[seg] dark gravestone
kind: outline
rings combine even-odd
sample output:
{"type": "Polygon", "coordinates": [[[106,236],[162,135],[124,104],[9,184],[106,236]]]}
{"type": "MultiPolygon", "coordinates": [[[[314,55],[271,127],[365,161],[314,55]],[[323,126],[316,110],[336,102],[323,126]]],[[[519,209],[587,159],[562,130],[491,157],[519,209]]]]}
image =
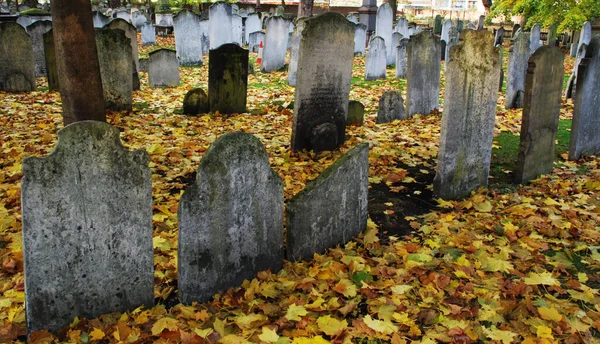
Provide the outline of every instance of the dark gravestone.
{"type": "Polygon", "coordinates": [[[440,58],[441,54],[441,48],[440,39],[429,32],[424,31],[420,33],[412,36],[408,43],[407,84],[407,115],[411,117],[416,114],[428,115],[433,110],[439,107],[440,80],[441,64],[440,58]]]}
{"type": "Polygon", "coordinates": [[[44,329],[53,331],[70,324],[75,317],[94,318],[103,314],[132,310],[141,305],[152,308],[153,302],[152,193],[148,154],[144,151],[129,151],[120,144],[118,129],[102,122],[85,121],[72,124],[59,131],[57,146],[52,154],[44,158],[30,157],[23,160],[22,201],[23,225],[23,245],[26,301],[25,306],[28,332],[44,329]]]}
{"type": "Polygon", "coordinates": [[[577,91],[573,98],[574,108],[569,150],[569,160],[576,160],[584,156],[600,154],[600,97],[598,96],[600,92],[600,35],[595,35],[591,40],[585,56],[580,63],[577,75],[577,91]]]}
{"type": "Polygon", "coordinates": [[[350,100],[348,107],[348,114],[346,122],[347,125],[363,125],[364,121],[364,113],[365,111],[364,106],[361,102],[354,100],[350,100]]]}
{"type": "Polygon", "coordinates": [[[513,26],[512,33],[512,38],[515,38],[517,34],[517,33],[521,28],[522,27],[518,24],[516,24],[513,26]]]}
{"type": "Polygon", "coordinates": [[[384,123],[391,122],[395,120],[399,120],[406,119],[406,115],[403,100],[400,91],[385,91],[379,102],[379,108],[376,123],[384,123]]]}
{"type": "Polygon", "coordinates": [[[451,48],[451,56],[446,69],[446,83],[437,170],[434,180],[434,194],[444,199],[458,199],[466,196],[478,187],[487,185],[491,157],[498,92],[498,84],[500,76],[500,62],[498,49],[493,46],[494,38],[493,32],[465,30],[461,35],[461,42],[451,48]]]}
{"type": "Polygon", "coordinates": [[[177,57],[181,66],[197,66],[201,65],[203,61],[202,50],[202,38],[200,32],[200,17],[196,14],[187,10],[182,10],[173,18],[174,28],[174,33],[176,45],[177,57]]]}
{"type": "Polygon", "coordinates": [[[525,33],[521,33],[513,40],[513,44],[509,51],[509,56],[507,76],[507,87],[505,101],[505,109],[522,108],[523,96],[525,85],[525,79],[528,66],[528,62],[530,55],[530,44],[529,39],[525,33]]]}
{"type": "Polygon", "coordinates": [[[216,293],[241,284],[244,280],[254,278],[257,272],[269,269],[275,273],[283,266],[283,211],[284,205],[283,182],[276,172],[271,169],[267,153],[262,143],[250,134],[238,132],[226,134],[213,143],[201,160],[195,183],[187,189],[181,198],[178,214],[179,224],[178,275],[179,298],[183,304],[207,301],[216,293]]]}
{"type": "Polygon", "coordinates": [[[35,79],[34,60],[32,44],[32,40],[23,27],[15,22],[4,22],[0,24],[0,90],[8,92],[26,92],[35,90],[35,79]]]}
{"type": "Polygon", "coordinates": [[[123,30],[96,29],[96,40],[102,83],[105,105],[106,109],[117,110],[132,110],[132,94],[133,74],[134,67],[131,52],[130,40],[126,37],[123,30]]]}
{"type": "Polygon", "coordinates": [[[446,57],[445,56],[446,54],[447,42],[443,40],[440,41],[441,49],[440,47],[441,54],[440,59],[441,61],[445,61],[446,57]]]}
{"type": "Polygon", "coordinates": [[[345,130],[354,55],[354,24],[346,20],[343,15],[332,12],[327,12],[305,21],[300,46],[292,134],[291,147],[294,152],[304,149],[316,151],[332,150],[342,145],[345,139],[345,130]]]}
{"type": "Polygon", "coordinates": [[[556,24],[552,24],[551,26],[550,24],[549,31],[547,37],[547,45],[550,46],[557,46],[557,41],[558,37],[557,32],[557,26],[556,24]]]}
{"type": "Polygon", "coordinates": [[[366,229],[367,220],[368,186],[368,143],[362,143],[344,155],[313,181],[307,184],[306,188],[286,203],[286,256],[288,260],[299,260],[312,258],[314,253],[323,253],[329,248],[344,244],[366,229]]]}
{"type": "Polygon", "coordinates": [[[44,53],[46,68],[46,74],[48,82],[48,86],[50,91],[59,91],[59,85],[57,68],[56,63],[56,59],[55,50],[53,38],[53,30],[49,30],[46,34],[43,35],[44,53]]]}
{"type": "Polygon", "coordinates": [[[434,18],[433,34],[437,35],[441,35],[442,27],[442,18],[440,15],[436,15],[435,20],[434,18]]]}
{"type": "Polygon", "coordinates": [[[559,48],[548,46],[544,46],[537,49],[535,53],[529,59],[523,103],[523,115],[520,139],[519,153],[514,175],[516,183],[524,183],[541,175],[552,172],[555,155],[555,139],[558,128],[561,104],[561,98],[564,70],[564,57],[559,48]]]}
{"type": "Polygon", "coordinates": [[[485,20],[485,16],[483,15],[481,15],[478,20],[477,26],[477,30],[484,30],[485,20]]]}
{"type": "Polygon", "coordinates": [[[33,23],[27,27],[27,31],[31,38],[32,42],[34,59],[35,73],[36,77],[45,76],[46,74],[46,65],[44,52],[43,35],[52,29],[52,21],[43,20],[41,21],[37,21],[33,23]]]}
{"type": "Polygon", "coordinates": [[[134,67],[132,71],[132,90],[140,90],[139,69],[139,59],[138,54],[137,35],[137,31],[135,27],[130,23],[120,18],[118,18],[111,21],[105,28],[112,29],[118,29],[124,31],[125,35],[129,40],[130,47],[132,52],[131,53],[134,67]]]}
{"type": "Polygon", "coordinates": [[[386,79],[386,44],[383,38],[375,36],[371,38],[367,52],[365,62],[365,80],[369,80],[386,79]]]}
{"type": "Polygon", "coordinates": [[[148,80],[150,87],[154,88],[159,87],[177,87],[180,83],[179,66],[177,57],[175,51],[167,49],[160,49],[149,53],[148,74],[148,80]]]}
{"type": "Polygon", "coordinates": [[[246,106],[248,75],[248,51],[235,44],[222,44],[220,47],[209,52],[209,88],[208,92],[210,108],[212,112],[218,111],[225,114],[238,113],[242,113],[246,111],[246,106]]]}
{"type": "Polygon", "coordinates": [[[407,74],[408,53],[407,48],[409,40],[410,39],[404,38],[400,40],[400,41],[397,47],[396,62],[396,78],[400,78],[405,79],[407,74]]]}
{"type": "Polygon", "coordinates": [[[183,113],[189,115],[195,115],[209,112],[209,102],[208,97],[204,91],[200,88],[196,88],[187,92],[184,98],[183,105],[183,113]]]}
{"type": "Polygon", "coordinates": [[[504,37],[504,31],[505,31],[503,27],[501,27],[495,32],[494,46],[502,46],[504,37]]]}
{"type": "Polygon", "coordinates": [[[143,72],[147,73],[148,72],[149,58],[140,58],[139,63],[140,61],[140,71],[143,72]]]}

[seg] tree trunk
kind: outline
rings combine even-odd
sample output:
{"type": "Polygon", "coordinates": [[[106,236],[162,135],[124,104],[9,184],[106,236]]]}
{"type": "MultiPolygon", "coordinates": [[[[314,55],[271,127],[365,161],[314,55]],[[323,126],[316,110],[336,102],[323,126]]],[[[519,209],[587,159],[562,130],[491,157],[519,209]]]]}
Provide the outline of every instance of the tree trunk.
{"type": "Polygon", "coordinates": [[[298,18],[303,17],[309,17],[312,15],[313,9],[314,0],[301,0],[299,1],[298,10],[298,18]]]}
{"type": "Polygon", "coordinates": [[[395,23],[397,16],[397,0],[390,0],[388,1],[392,9],[393,19],[393,23],[395,23]]]}
{"type": "Polygon", "coordinates": [[[65,125],[82,120],[93,120],[106,122],[102,85],[94,29],[92,19],[91,1],[87,0],[52,0],[51,5],[56,63],[59,84],[63,110],[63,121],[65,125]]]}
{"type": "Polygon", "coordinates": [[[109,0],[109,7],[113,9],[115,9],[121,7],[121,1],[119,0],[109,0]]]}

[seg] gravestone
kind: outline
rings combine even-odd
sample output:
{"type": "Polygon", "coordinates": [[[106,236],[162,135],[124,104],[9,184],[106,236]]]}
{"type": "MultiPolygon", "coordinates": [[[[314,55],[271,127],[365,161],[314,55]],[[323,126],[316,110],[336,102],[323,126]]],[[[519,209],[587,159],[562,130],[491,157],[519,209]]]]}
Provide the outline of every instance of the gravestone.
{"type": "Polygon", "coordinates": [[[127,10],[117,10],[115,13],[115,19],[121,19],[127,22],[131,22],[131,17],[127,10]]]}
{"type": "Polygon", "coordinates": [[[525,79],[527,71],[530,54],[530,44],[529,39],[525,33],[521,33],[513,40],[513,44],[509,51],[509,56],[507,76],[507,87],[505,101],[505,109],[522,108],[523,96],[525,88],[525,79]]]}
{"type": "Polygon", "coordinates": [[[400,40],[400,41],[397,47],[396,62],[396,78],[400,78],[405,79],[407,74],[408,53],[407,48],[409,41],[406,37],[400,40]]]}
{"type": "Polygon", "coordinates": [[[446,44],[444,58],[445,56],[445,61],[448,61],[450,58],[450,51],[451,47],[459,43],[459,38],[460,34],[458,30],[456,28],[452,27],[449,32],[449,40],[446,44]]]}
{"type": "MultiPolygon", "coordinates": [[[[250,13],[247,18],[245,22],[245,44],[249,44],[250,40],[250,34],[254,32],[261,31],[262,31],[262,23],[260,17],[258,13],[250,13]]],[[[248,50],[252,51],[251,49],[248,50]]]]}
{"type": "Polygon", "coordinates": [[[52,22],[44,20],[45,21],[37,21],[27,27],[27,31],[31,38],[33,50],[35,73],[35,77],[46,76],[46,65],[44,52],[43,39],[43,35],[47,32],[52,29],[52,22]]]}
{"type": "Polygon", "coordinates": [[[162,87],[177,87],[180,83],[179,66],[176,52],[172,50],[163,48],[152,52],[149,54],[148,75],[149,86],[153,88],[162,87]]]}
{"type": "MultiPolygon", "coordinates": [[[[403,39],[403,36],[400,34],[396,32],[395,31],[392,35],[392,39],[391,43],[394,50],[393,56],[396,58],[396,52],[397,46],[398,46],[401,39],[403,39]]],[[[394,63],[395,65],[395,61],[394,59],[394,63]]]]}
{"type": "Polygon", "coordinates": [[[505,31],[503,27],[501,27],[497,30],[496,30],[494,42],[494,46],[502,46],[504,37],[504,31],[505,31]]]}
{"type": "Polygon", "coordinates": [[[134,27],[139,31],[140,31],[142,26],[147,20],[145,16],[139,11],[133,11],[132,14],[131,22],[134,27]]]}
{"type": "Polygon", "coordinates": [[[547,39],[547,45],[552,46],[557,46],[557,41],[558,37],[557,32],[557,25],[555,24],[551,24],[553,25],[550,25],[548,34],[547,39]]]}
{"type": "Polygon", "coordinates": [[[243,281],[254,278],[258,272],[269,269],[275,274],[283,266],[283,209],[284,205],[283,182],[277,173],[270,167],[268,155],[262,143],[251,134],[236,132],[225,134],[213,143],[201,159],[195,184],[185,190],[179,205],[178,287],[180,301],[185,304],[208,301],[214,294],[241,285],[243,281]]]}
{"type": "Polygon", "coordinates": [[[243,44],[243,22],[242,17],[236,14],[232,14],[232,42],[230,43],[235,43],[241,47],[243,44]]]}
{"type": "Polygon", "coordinates": [[[570,46],[570,57],[575,58],[577,55],[578,44],[572,43],[570,46]]]}
{"type": "Polygon", "coordinates": [[[367,52],[365,62],[365,80],[369,80],[386,79],[386,48],[384,40],[380,36],[376,36],[371,38],[367,52]]]}
{"type": "Polygon", "coordinates": [[[348,113],[346,123],[346,125],[357,125],[361,126],[364,122],[364,111],[365,113],[364,105],[359,101],[354,100],[350,100],[348,106],[348,113]]]}
{"type": "Polygon", "coordinates": [[[533,54],[537,48],[538,48],[542,45],[541,40],[541,29],[539,24],[534,24],[531,30],[530,35],[530,54],[533,54]]]}
{"type": "Polygon", "coordinates": [[[449,40],[449,32],[452,27],[452,20],[446,20],[443,24],[441,30],[441,40],[448,42],[449,40]]]}
{"type": "Polygon", "coordinates": [[[579,68],[579,66],[583,58],[585,58],[587,52],[588,46],[587,44],[582,44],[578,52],[577,52],[572,73],[567,82],[565,93],[565,100],[574,97],[572,96],[576,93],[577,75],[579,68]]]}
{"type": "Polygon", "coordinates": [[[285,8],[281,5],[280,5],[276,7],[274,14],[274,16],[283,16],[285,13],[285,8]]]}
{"type": "Polygon", "coordinates": [[[524,183],[552,171],[555,155],[555,141],[559,120],[561,104],[561,97],[564,69],[564,56],[559,48],[552,46],[542,46],[530,58],[527,73],[523,104],[523,114],[520,139],[519,153],[514,173],[515,181],[519,183],[524,183]]]}
{"type": "Polygon", "coordinates": [[[397,22],[395,28],[395,32],[396,32],[400,33],[403,37],[407,38],[411,35],[409,33],[408,20],[404,17],[400,17],[397,22]]]}
{"type": "Polygon", "coordinates": [[[187,92],[184,98],[183,105],[183,113],[189,115],[195,115],[209,112],[209,101],[207,96],[203,89],[199,88],[195,88],[187,92]]]}
{"type": "Polygon", "coordinates": [[[442,18],[440,15],[436,15],[435,20],[434,18],[433,33],[435,35],[441,35],[442,25],[442,18]]]}
{"type": "Polygon", "coordinates": [[[581,49],[582,45],[589,45],[591,41],[592,37],[592,27],[590,22],[586,21],[583,25],[580,34],[577,50],[578,51],[581,49]]]}
{"type": "Polygon", "coordinates": [[[478,30],[484,30],[485,20],[485,16],[483,15],[481,15],[478,20],[477,29],[478,30]]]}
{"type": "Polygon", "coordinates": [[[440,42],[441,47],[440,48],[441,54],[440,59],[441,61],[445,61],[446,57],[445,58],[446,50],[447,46],[446,41],[442,40],[440,42]]]}
{"type": "Polygon", "coordinates": [[[184,9],[175,16],[173,20],[174,26],[175,46],[176,44],[177,57],[181,66],[197,66],[201,65],[203,61],[202,52],[202,41],[200,31],[200,17],[192,12],[184,9]]]}
{"type": "Polygon", "coordinates": [[[393,12],[391,7],[389,3],[384,3],[378,8],[377,12],[376,27],[375,35],[380,37],[384,40],[386,49],[386,61],[387,65],[391,65],[395,63],[394,48],[392,45],[393,21],[393,12]]]}
{"type": "Polygon", "coordinates": [[[232,19],[232,12],[231,5],[225,2],[219,1],[211,5],[209,9],[209,32],[210,50],[215,49],[224,44],[231,43],[233,42],[232,31],[233,24],[232,19]]]}
{"type": "MultiPolygon", "coordinates": [[[[468,23],[466,29],[471,30],[477,30],[477,27],[472,23],[468,23]]],[[[462,31],[461,32],[462,34],[462,31]]]]}
{"type": "Polygon", "coordinates": [[[460,20],[457,20],[456,24],[456,28],[459,33],[463,31],[464,27],[464,21],[460,20]]]}
{"type": "Polygon", "coordinates": [[[258,53],[259,49],[260,42],[264,42],[263,43],[264,46],[265,35],[266,34],[261,31],[256,31],[258,32],[254,32],[249,35],[249,41],[248,48],[249,46],[249,51],[253,52],[258,53]]]}
{"type": "Polygon", "coordinates": [[[297,21],[291,40],[291,47],[290,60],[288,68],[288,84],[291,86],[295,86],[296,82],[298,62],[298,58],[300,46],[300,42],[302,37],[302,31],[304,28],[304,21],[309,17],[300,17],[297,21]]]}
{"type": "Polygon", "coordinates": [[[105,105],[106,109],[117,110],[132,110],[133,71],[134,67],[131,52],[130,40],[122,30],[100,29],[96,29],[96,40],[105,105]]]}
{"type": "Polygon", "coordinates": [[[106,27],[110,29],[119,29],[124,31],[126,36],[129,40],[130,46],[131,46],[133,63],[134,67],[132,73],[132,77],[133,79],[132,84],[133,90],[140,90],[139,71],[139,61],[137,41],[137,30],[129,23],[122,19],[118,18],[111,21],[106,27]]]}
{"type": "Polygon", "coordinates": [[[355,56],[364,56],[365,54],[366,37],[367,37],[366,25],[361,23],[357,23],[359,24],[355,24],[354,48],[354,52],[355,56]]]}
{"type": "Polygon", "coordinates": [[[173,25],[173,13],[169,12],[166,12],[162,13],[155,13],[155,25],[158,27],[172,27],[173,25]]]}
{"type": "Polygon", "coordinates": [[[106,313],[131,311],[142,305],[148,308],[153,306],[153,288],[152,203],[151,172],[148,166],[149,159],[145,150],[129,151],[120,144],[118,128],[102,122],[85,121],[71,124],[58,132],[58,143],[53,153],[44,158],[30,157],[23,160],[22,199],[23,247],[25,283],[25,307],[28,333],[44,329],[55,331],[70,324],[75,317],[94,318],[106,313]]]}
{"type": "Polygon", "coordinates": [[[428,115],[433,110],[439,107],[439,100],[441,61],[440,62],[441,50],[441,46],[440,39],[429,32],[424,31],[411,37],[408,44],[407,51],[407,91],[406,108],[408,117],[418,114],[428,115]]]}
{"type": "Polygon", "coordinates": [[[574,96],[573,102],[574,104],[573,119],[570,138],[569,155],[569,160],[576,160],[584,156],[600,154],[600,116],[598,110],[600,107],[600,98],[597,91],[600,90],[600,35],[595,35],[591,40],[586,52],[579,65],[577,76],[577,91],[574,96]]]}
{"type": "Polygon", "coordinates": [[[376,123],[386,123],[391,122],[395,120],[407,119],[405,111],[404,104],[400,91],[385,91],[382,96],[379,102],[379,108],[376,123]]]}
{"type": "Polygon", "coordinates": [[[140,71],[143,72],[147,73],[149,69],[149,58],[140,58],[140,71]]]}
{"type": "Polygon", "coordinates": [[[44,51],[46,67],[46,75],[48,82],[48,87],[50,91],[59,91],[58,75],[56,63],[56,59],[54,43],[53,36],[53,29],[44,34],[43,37],[44,51]]]}
{"type": "Polygon", "coordinates": [[[0,90],[8,92],[26,92],[35,90],[36,86],[35,81],[35,73],[32,40],[23,27],[15,22],[2,22],[0,25],[0,90]]]}
{"type": "Polygon", "coordinates": [[[359,15],[358,13],[355,12],[348,14],[346,18],[348,19],[347,20],[355,24],[358,24],[360,22],[359,15]]]}
{"type": "Polygon", "coordinates": [[[366,229],[368,214],[367,210],[368,194],[368,143],[364,142],[346,153],[313,181],[308,183],[304,189],[286,203],[286,258],[291,261],[296,261],[304,259],[311,259],[315,253],[323,253],[329,248],[344,244],[366,229]]]}
{"type": "Polygon", "coordinates": [[[201,37],[202,51],[202,55],[208,54],[208,53],[210,49],[210,32],[209,34],[210,27],[209,20],[207,19],[203,19],[201,16],[200,23],[200,31],[199,33],[201,37]]]}
{"type": "Polygon", "coordinates": [[[332,150],[342,145],[345,139],[345,130],[348,107],[353,58],[354,24],[346,20],[343,15],[332,12],[327,12],[305,20],[299,51],[297,81],[295,99],[291,149],[295,151],[306,149],[317,152],[327,150],[332,150]]]}
{"type": "Polygon", "coordinates": [[[155,45],[156,43],[156,39],[155,28],[151,21],[145,23],[141,26],[142,46],[146,46],[155,45]]]}
{"type": "Polygon", "coordinates": [[[264,45],[263,52],[263,59],[261,67],[261,72],[270,72],[282,69],[285,65],[285,58],[286,54],[290,21],[280,16],[275,16],[267,19],[266,24],[266,32],[263,44],[264,45]]]}
{"type": "Polygon", "coordinates": [[[521,28],[522,27],[518,24],[514,24],[512,31],[512,38],[515,38],[517,34],[517,33],[521,28]]]}
{"type": "Polygon", "coordinates": [[[492,32],[466,30],[461,35],[461,42],[451,49],[451,57],[446,66],[446,82],[437,169],[434,181],[434,194],[444,199],[458,199],[466,196],[478,187],[487,185],[491,157],[498,90],[498,81],[500,77],[500,62],[498,49],[493,46],[494,36],[492,32]]]}
{"type": "Polygon", "coordinates": [[[246,111],[246,104],[248,76],[248,51],[233,43],[229,44],[225,44],[216,49],[210,50],[209,55],[209,99],[210,111],[214,112],[218,111],[225,114],[238,113],[242,113],[246,111]]]}
{"type": "Polygon", "coordinates": [[[111,19],[100,12],[94,10],[92,15],[94,28],[102,28],[106,25],[111,21],[111,19]]]}

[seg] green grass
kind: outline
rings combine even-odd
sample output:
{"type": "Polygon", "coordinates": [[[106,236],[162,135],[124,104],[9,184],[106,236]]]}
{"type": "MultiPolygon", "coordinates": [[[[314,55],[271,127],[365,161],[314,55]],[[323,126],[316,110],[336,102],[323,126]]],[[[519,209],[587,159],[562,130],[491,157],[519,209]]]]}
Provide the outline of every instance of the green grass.
{"type": "Polygon", "coordinates": [[[388,83],[386,79],[370,80],[368,81],[364,80],[364,77],[352,77],[351,84],[351,85],[355,85],[359,87],[368,87],[385,85],[388,83]]]}

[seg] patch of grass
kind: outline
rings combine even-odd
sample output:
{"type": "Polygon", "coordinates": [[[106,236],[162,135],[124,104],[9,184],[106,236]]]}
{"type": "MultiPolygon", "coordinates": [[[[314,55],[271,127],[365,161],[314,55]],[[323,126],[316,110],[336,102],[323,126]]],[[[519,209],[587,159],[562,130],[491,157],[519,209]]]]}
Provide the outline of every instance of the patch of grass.
{"type": "Polygon", "coordinates": [[[559,120],[558,133],[557,131],[556,140],[558,141],[555,147],[556,156],[557,160],[563,154],[568,152],[570,141],[570,131],[572,124],[572,120],[559,120]]]}
{"type": "Polygon", "coordinates": [[[355,85],[359,87],[368,87],[386,85],[387,83],[386,79],[370,80],[368,81],[364,80],[364,77],[352,77],[351,84],[351,85],[355,85]]]}
{"type": "Polygon", "coordinates": [[[500,191],[510,192],[519,187],[513,183],[513,176],[512,171],[514,171],[519,148],[520,140],[518,135],[514,135],[509,132],[504,132],[493,140],[500,148],[492,148],[492,156],[490,170],[490,174],[493,178],[489,186],[500,191]]]}
{"type": "Polygon", "coordinates": [[[35,8],[31,8],[24,11],[20,12],[20,15],[35,16],[49,16],[50,14],[50,12],[43,10],[35,8]]]}

